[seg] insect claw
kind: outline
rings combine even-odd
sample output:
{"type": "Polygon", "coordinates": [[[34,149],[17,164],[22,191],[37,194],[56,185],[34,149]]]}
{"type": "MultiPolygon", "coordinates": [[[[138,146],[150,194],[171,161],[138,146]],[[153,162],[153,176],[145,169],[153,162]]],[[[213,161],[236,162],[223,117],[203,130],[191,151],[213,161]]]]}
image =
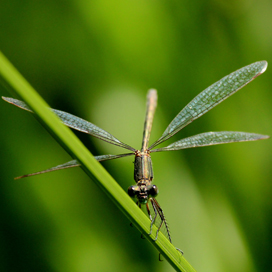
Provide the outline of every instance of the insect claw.
{"type": "Polygon", "coordinates": [[[178,248],[175,249],[180,252],[183,257],[184,253],[184,252],[178,248]]]}
{"type": "Polygon", "coordinates": [[[156,236],[154,240],[155,242],[158,238],[159,228],[156,233],[156,236]]]}
{"type": "Polygon", "coordinates": [[[161,258],[161,253],[159,253],[159,261],[162,262],[164,260],[162,259],[161,258]]]}

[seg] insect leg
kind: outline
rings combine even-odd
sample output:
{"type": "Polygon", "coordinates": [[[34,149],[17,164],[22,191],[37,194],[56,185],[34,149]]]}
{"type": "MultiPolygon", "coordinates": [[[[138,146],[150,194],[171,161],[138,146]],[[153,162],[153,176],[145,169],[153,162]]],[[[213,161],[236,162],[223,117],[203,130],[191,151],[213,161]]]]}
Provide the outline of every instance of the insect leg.
{"type": "Polygon", "coordinates": [[[148,203],[146,203],[146,206],[147,212],[151,221],[152,221],[152,217],[150,211],[148,203]]]}
{"type": "MultiPolygon", "coordinates": [[[[151,235],[152,231],[153,224],[155,223],[157,216],[158,212],[157,214],[157,210],[155,206],[154,205],[153,199],[154,200],[153,198],[150,198],[151,203],[155,214],[153,219],[151,218],[150,232],[149,235],[151,235]]],[[[149,207],[148,208],[149,210],[149,207]]],[[[150,213],[150,210],[149,211],[150,213]]]]}
{"type": "Polygon", "coordinates": [[[161,219],[161,223],[159,227],[158,228],[155,240],[157,240],[158,234],[163,224],[165,225],[169,241],[172,243],[171,237],[170,234],[169,228],[164,215],[163,211],[160,206],[158,202],[157,203],[156,199],[153,199],[152,205],[153,205],[154,210],[156,209],[161,219]]]}

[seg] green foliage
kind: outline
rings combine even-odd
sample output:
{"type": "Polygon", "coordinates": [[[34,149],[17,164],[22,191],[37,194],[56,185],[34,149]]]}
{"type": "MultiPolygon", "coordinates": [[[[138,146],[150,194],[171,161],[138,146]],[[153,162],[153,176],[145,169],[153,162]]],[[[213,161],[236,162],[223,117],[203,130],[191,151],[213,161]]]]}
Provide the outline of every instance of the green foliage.
{"type": "MultiPolygon", "coordinates": [[[[51,106],[72,113],[96,124],[132,146],[140,147],[144,117],[146,90],[152,87],[158,89],[159,101],[150,142],[159,137],[165,128],[183,106],[209,85],[238,68],[264,58],[270,63],[271,39],[271,27],[270,4],[266,1],[253,2],[191,1],[66,1],[18,1],[10,0],[1,5],[0,49],[51,106]]],[[[145,240],[140,239],[138,230],[129,227],[129,221],[80,169],[71,169],[14,182],[13,177],[67,162],[70,158],[29,114],[13,108],[3,102],[0,107],[1,141],[1,215],[0,271],[89,271],[91,266],[93,271],[171,271],[167,262],[158,262],[157,251],[145,240]]],[[[161,189],[158,199],[167,217],[174,244],[185,252],[185,256],[197,271],[243,271],[247,272],[271,270],[271,154],[271,140],[252,143],[242,143],[156,154],[152,155],[155,177],[154,182],[161,189]]],[[[235,130],[272,135],[271,78],[269,67],[266,73],[215,109],[184,129],[174,140],[208,131],[235,130]]],[[[103,164],[124,190],[133,183],[133,166],[130,157],[103,164]]],[[[78,136],[93,154],[118,154],[121,150],[84,135],[78,136]]],[[[1,86],[1,96],[11,96],[1,86]]]]}

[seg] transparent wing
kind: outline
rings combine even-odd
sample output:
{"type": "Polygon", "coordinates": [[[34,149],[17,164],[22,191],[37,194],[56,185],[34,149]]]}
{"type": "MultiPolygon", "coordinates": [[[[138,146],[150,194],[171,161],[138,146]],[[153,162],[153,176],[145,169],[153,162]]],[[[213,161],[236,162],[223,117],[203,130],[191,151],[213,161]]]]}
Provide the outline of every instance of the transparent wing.
{"type": "Polygon", "coordinates": [[[50,168],[45,170],[33,173],[20,176],[15,178],[15,180],[36,175],[45,173],[59,170],[64,169],[75,167],[77,167],[81,165],[76,161],[78,160],[73,160],[71,161],[70,161],[66,163],[50,168]]]}
{"type": "Polygon", "coordinates": [[[157,145],[165,141],[171,137],[187,125],[207,112],[224,100],[247,84],[265,71],[267,67],[267,61],[259,61],[261,62],[256,62],[240,69],[223,78],[206,89],[194,98],[190,103],[186,105],[172,121],[166,129],[163,134],[156,142],[151,145],[149,149],[153,148],[157,145]]]}
{"type": "MultiPolygon", "coordinates": [[[[73,160],[57,166],[41,171],[33,173],[20,176],[15,178],[15,179],[19,179],[32,176],[50,172],[59,170],[64,169],[81,166],[81,165],[77,160],[73,160]]],[[[134,155],[134,153],[125,153],[127,154],[111,155],[105,155],[95,156],[95,159],[98,161],[103,161],[115,159],[128,156],[134,155]]]]}
{"type": "Polygon", "coordinates": [[[111,160],[124,157],[135,155],[135,153],[127,153],[123,154],[113,155],[107,154],[109,155],[103,155],[95,156],[95,158],[96,160],[101,162],[102,161],[111,160]]]}
{"type": "Polygon", "coordinates": [[[145,121],[144,128],[142,146],[142,151],[146,150],[147,149],[150,136],[155,112],[157,104],[157,91],[154,89],[150,89],[147,95],[147,105],[145,121]]]}
{"type": "Polygon", "coordinates": [[[151,152],[155,152],[175,150],[185,149],[189,148],[207,146],[235,142],[252,141],[270,138],[266,135],[242,132],[223,131],[219,132],[209,132],[203,133],[186,138],[180,140],[169,145],[165,147],[152,150],[151,152]]]}
{"type": "MultiPolygon", "coordinates": [[[[113,135],[93,124],[83,119],[66,112],[54,109],[51,109],[61,120],[65,125],[76,130],[89,134],[107,142],[132,151],[135,151],[135,149],[117,139],[113,135]]],[[[13,98],[3,97],[2,98],[3,100],[20,108],[28,111],[33,113],[33,111],[22,101],[13,98]]]]}

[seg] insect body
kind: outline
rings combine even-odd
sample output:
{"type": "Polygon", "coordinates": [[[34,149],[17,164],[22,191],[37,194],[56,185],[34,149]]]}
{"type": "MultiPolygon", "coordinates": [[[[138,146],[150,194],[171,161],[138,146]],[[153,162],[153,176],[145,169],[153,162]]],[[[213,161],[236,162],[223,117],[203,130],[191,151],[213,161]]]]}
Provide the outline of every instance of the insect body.
{"type": "MultiPolygon", "coordinates": [[[[166,235],[171,243],[172,242],[168,227],[162,209],[155,198],[158,193],[157,186],[152,184],[153,176],[152,162],[150,155],[153,152],[167,151],[227,143],[235,142],[259,140],[268,138],[268,136],[258,134],[242,132],[223,131],[217,132],[209,132],[203,133],[179,140],[165,147],[154,149],[155,147],[168,139],[190,123],[204,114],[244,86],[266,70],[267,65],[267,61],[260,61],[247,66],[240,69],[223,78],[206,89],[198,95],[179,112],[166,129],[160,138],[150,146],[148,146],[153,120],[157,103],[157,92],[153,89],[149,90],[147,97],[147,106],[142,145],[141,150],[137,150],[130,146],[122,142],[106,131],[87,121],[68,113],[59,110],[51,109],[61,120],[67,126],[85,133],[89,134],[107,142],[129,150],[130,153],[115,155],[106,155],[94,156],[98,161],[102,161],[135,155],[134,168],[134,178],[137,185],[129,186],[128,193],[131,197],[136,198],[138,206],[145,205],[151,222],[150,233],[151,235],[153,223],[158,226],[155,240],[157,239],[159,231],[164,224],[166,228],[166,235]],[[150,202],[155,215],[152,217],[149,206],[150,202]]],[[[80,163],[75,159],[64,164],[42,171],[18,177],[19,178],[35,175],[67,168],[80,166],[80,163]]],[[[30,108],[22,101],[16,99],[3,97],[4,100],[25,110],[32,112],[30,108]]]]}
{"type": "Polygon", "coordinates": [[[153,174],[152,163],[149,151],[140,152],[138,149],[135,153],[134,170],[134,179],[137,184],[137,186],[131,186],[128,191],[129,195],[133,197],[136,196],[139,202],[139,203],[146,204],[149,198],[149,195],[153,195],[155,197],[157,194],[151,183],[153,178],[153,174]]]}
{"type": "MultiPolygon", "coordinates": [[[[135,152],[134,171],[134,179],[137,185],[133,185],[128,188],[128,195],[134,198],[136,197],[138,206],[141,208],[141,204],[145,204],[147,209],[148,214],[151,221],[151,226],[150,235],[152,231],[152,226],[156,220],[158,213],[161,220],[161,222],[158,229],[160,229],[163,223],[165,225],[168,238],[172,243],[168,226],[165,219],[163,212],[155,198],[158,194],[158,190],[157,186],[152,184],[153,176],[153,172],[152,163],[149,150],[145,150],[144,153],[138,150],[135,152]],[[150,212],[149,204],[148,206],[148,201],[150,201],[154,211],[155,211],[155,215],[153,219],[150,212]]],[[[157,239],[158,231],[155,239],[157,239]]]]}

